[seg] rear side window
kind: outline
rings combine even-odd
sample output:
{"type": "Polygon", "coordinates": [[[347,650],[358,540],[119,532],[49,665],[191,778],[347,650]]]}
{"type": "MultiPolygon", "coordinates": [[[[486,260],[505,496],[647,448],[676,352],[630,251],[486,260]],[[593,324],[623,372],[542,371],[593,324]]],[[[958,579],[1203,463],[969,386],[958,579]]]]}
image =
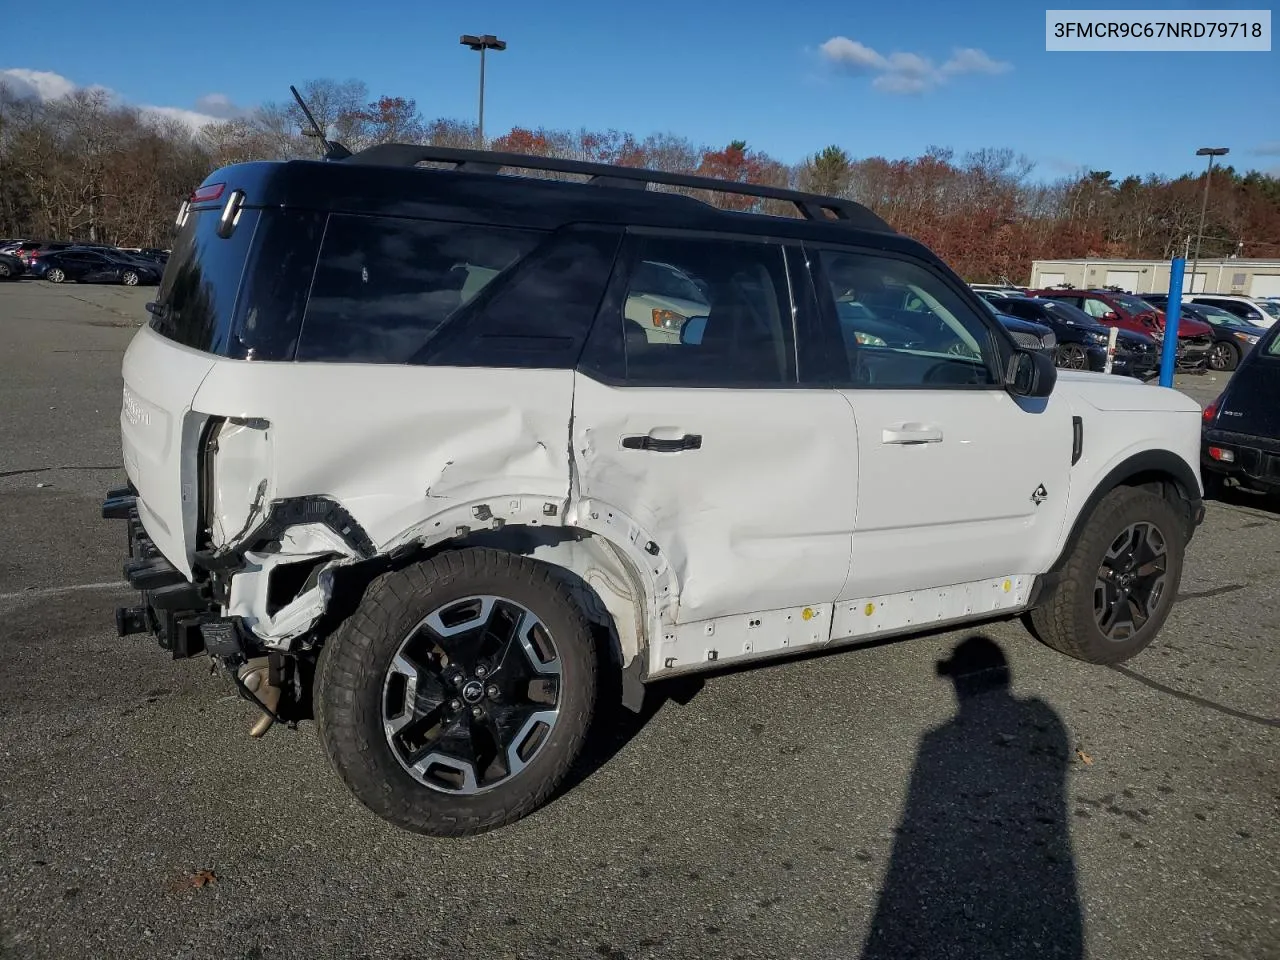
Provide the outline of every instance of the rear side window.
{"type": "Polygon", "coordinates": [[[413,363],[442,325],[490,283],[528,254],[543,236],[542,232],[466,224],[333,214],[329,217],[304,318],[296,359],[302,361],[385,363],[413,363]]]}
{"type": "Polygon", "coordinates": [[[783,247],[775,243],[637,235],[630,240],[629,267],[622,284],[601,308],[600,331],[620,347],[626,383],[695,386],[774,387],[797,382],[796,351],[791,302],[783,247]]]}

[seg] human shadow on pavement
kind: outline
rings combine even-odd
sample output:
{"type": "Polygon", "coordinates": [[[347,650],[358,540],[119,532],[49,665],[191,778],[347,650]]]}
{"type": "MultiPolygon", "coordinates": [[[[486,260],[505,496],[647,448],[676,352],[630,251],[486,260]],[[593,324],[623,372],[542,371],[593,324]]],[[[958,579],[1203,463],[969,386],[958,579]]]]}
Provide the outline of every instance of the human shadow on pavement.
{"type": "Polygon", "coordinates": [[[1058,960],[1083,957],[1083,925],[1067,819],[1065,789],[1069,745],[1066,727],[1053,709],[1038,698],[1018,699],[1010,693],[1010,668],[1000,646],[984,636],[965,639],[936,670],[954,684],[959,710],[951,720],[926,734],[921,741],[888,871],[864,948],[863,960],[907,960],[911,958],[1058,960]]]}

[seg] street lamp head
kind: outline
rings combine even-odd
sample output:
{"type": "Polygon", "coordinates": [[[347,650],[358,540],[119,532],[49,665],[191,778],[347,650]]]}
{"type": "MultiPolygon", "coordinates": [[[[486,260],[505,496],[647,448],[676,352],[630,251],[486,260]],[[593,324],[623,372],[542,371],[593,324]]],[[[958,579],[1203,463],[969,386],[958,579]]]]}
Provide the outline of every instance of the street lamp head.
{"type": "Polygon", "coordinates": [[[507,44],[495,36],[486,34],[487,35],[461,35],[459,44],[467,46],[476,52],[491,49],[500,51],[506,49],[507,44]]]}
{"type": "Polygon", "coordinates": [[[1218,147],[1214,148],[1208,147],[1202,147],[1196,151],[1196,156],[1209,156],[1213,157],[1225,155],[1229,153],[1229,149],[1224,147],[1218,147]]]}

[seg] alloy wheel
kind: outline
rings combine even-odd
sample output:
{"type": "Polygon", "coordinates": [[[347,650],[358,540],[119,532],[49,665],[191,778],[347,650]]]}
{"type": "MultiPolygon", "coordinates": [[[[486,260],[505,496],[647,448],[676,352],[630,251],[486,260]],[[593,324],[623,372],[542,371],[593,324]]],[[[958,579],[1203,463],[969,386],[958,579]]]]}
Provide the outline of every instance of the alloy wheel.
{"type": "Polygon", "coordinates": [[[459,796],[486,792],[510,780],[528,766],[548,740],[558,720],[561,697],[561,666],[553,637],[538,617],[521,603],[495,596],[472,596],[447,603],[424,618],[403,640],[385,673],[380,717],[387,742],[400,765],[423,786],[459,796]]]}
{"type": "Polygon", "coordinates": [[[1154,524],[1146,521],[1130,524],[1111,542],[1100,564],[1095,581],[1093,605],[1095,620],[1103,636],[1112,641],[1122,641],[1130,638],[1148,622],[1164,600],[1168,557],[1167,543],[1164,533],[1154,524]]]}
{"type": "Polygon", "coordinates": [[[125,285],[133,286],[138,284],[139,278],[135,272],[131,271],[127,271],[122,276],[122,283],[125,285]]]}
{"type": "Polygon", "coordinates": [[[1213,344],[1207,356],[1207,365],[1216,372],[1233,368],[1234,352],[1231,344],[1219,341],[1213,344]]]}
{"type": "Polygon", "coordinates": [[[1058,347],[1056,359],[1058,367],[1066,369],[1086,369],[1088,365],[1087,353],[1076,343],[1063,344],[1058,347]]]}
{"type": "Polygon", "coordinates": [[[61,283],[65,279],[65,275],[63,271],[57,268],[54,268],[49,270],[46,275],[46,279],[53,283],[61,283]]]}

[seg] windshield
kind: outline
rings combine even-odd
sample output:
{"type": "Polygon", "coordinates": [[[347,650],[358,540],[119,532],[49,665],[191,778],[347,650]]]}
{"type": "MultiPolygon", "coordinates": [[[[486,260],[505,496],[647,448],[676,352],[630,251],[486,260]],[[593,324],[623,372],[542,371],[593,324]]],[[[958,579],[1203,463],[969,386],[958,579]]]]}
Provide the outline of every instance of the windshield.
{"type": "Polygon", "coordinates": [[[1216,325],[1228,324],[1239,325],[1247,322],[1241,318],[1221,308],[1206,303],[1195,303],[1191,305],[1194,311],[1210,323],[1216,325]]]}
{"type": "Polygon", "coordinates": [[[1097,321],[1079,308],[1063,301],[1046,299],[1038,301],[1045,309],[1066,322],[1079,325],[1096,326],[1097,321]]]}
{"type": "Polygon", "coordinates": [[[1150,312],[1154,309],[1152,305],[1137,297],[1133,296],[1116,294],[1118,295],[1113,295],[1115,300],[1127,311],[1131,313],[1145,313],[1150,312]]]}
{"type": "Polygon", "coordinates": [[[1261,310],[1265,313],[1276,319],[1280,319],[1280,304],[1268,301],[1256,301],[1261,310]]]}

